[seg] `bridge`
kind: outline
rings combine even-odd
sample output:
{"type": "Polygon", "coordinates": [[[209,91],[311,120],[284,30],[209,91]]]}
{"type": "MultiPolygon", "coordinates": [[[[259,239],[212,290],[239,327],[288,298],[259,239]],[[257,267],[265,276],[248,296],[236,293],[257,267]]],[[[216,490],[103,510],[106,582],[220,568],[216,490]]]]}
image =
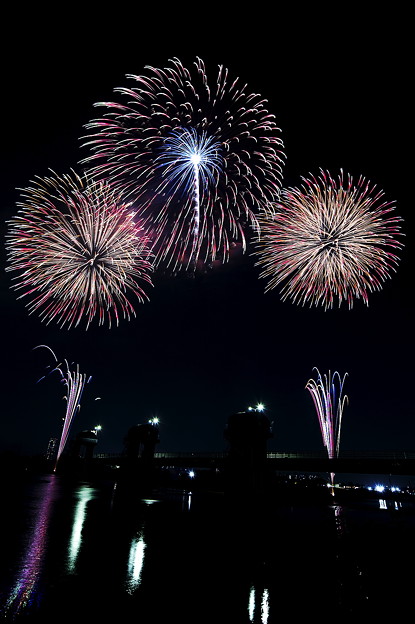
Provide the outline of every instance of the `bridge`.
{"type": "MultiPolygon", "coordinates": [[[[322,451],[312,452],[268,452],[266,461],[269,468],[275,471],[326,473],[384,474],[397,475],[415,475],[415,452],[397,451],[342,451],[337,458],[329,459],[326,452],[322,451]]],[[[225,452],[155,452],[154,457],[154,465],[158,467],[191,469],[223,469],[229,460],[229,454],[225,452]]],[[[109,465],[122,465],[125,461],[125,455],[115,454],[95,454],[93,462],[109,465]]]]}

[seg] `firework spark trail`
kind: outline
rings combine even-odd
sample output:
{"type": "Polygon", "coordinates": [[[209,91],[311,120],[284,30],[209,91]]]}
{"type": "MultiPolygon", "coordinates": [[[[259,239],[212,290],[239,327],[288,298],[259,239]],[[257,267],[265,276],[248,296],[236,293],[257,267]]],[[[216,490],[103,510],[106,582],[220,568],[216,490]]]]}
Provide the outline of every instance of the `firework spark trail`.
{"type": "MultiPolygon", "coordinates": [[[[344,406],[348,401],[348,397],[343,395],[343,388],[347,373],[341,378],[338,372],[325,374],[323,378],[318,369],[314,366],[313,370],[317,371],[317,382],[313,378],[307,381],[306,388],[311,394],[317,414],[324,445],[326,448],[330,459],[337,457],[339,452],[341,428],[344,406]]],[[[332,482],[335,475],[331,472],[332,482]]]]}
{"type": "Polygon", "coordinates": [[[62,381],[67,386],[67,395],[66,397],[67,405],[61,437],[58,449],[57,457],[55,466],[55,470],[60,457],[65,447],[72,421],[76,413],[80,408],[80,402],[86,382],[86,375],[79,372],[79,368],[78,364],[75,371],[71,371],[66,360],[65,359],[66,373],[63,377],[62,381]]]}
{"type": "Polygon", "coordinates": [[[337,296],[340,305],[345,300],[352,309],[354,298],[360,298],[368,305],[368,293],[381,289],[384,282],[396,268],[399,259],[394,251],[404,246],[397,238],[402,235],[399,224],[402,220],[399,216],[389,216],[395,207],[393,202],[383,201],[384,194],[362,176],[355,183],[349,174],[346,179],[342,170],[337,181],[327,172],[321,171],[320,177],[303,178],[304,183],[301,187],[284,189],[273,213],[259,217],[260,235],[254,255],[258,257],[257,265],[263,268],[260,277],[268,279],[266,291],[274,288],[282,283],[282,301],[291,298],[294,303],[321,305],[326,309],[332,308],[337,296]]]}
{"type": "Polygon", "coordinates": [[[126,103],[100,102],[95,105],[108,109],[103,117],[91,121],[86,127],[90,134],[84,138],[84,146],[91,148],[91,155],[81,162],[92,168],[89,173],[96,179],[105,179],[140,211],[149,237],[153,241],[156,266],[163,264],[173,271],[215,261],[228,261],[231,247],[237,244],[246,249],[245,230],[257,228],[256,214],[267,209],[268,202],[276,200],[280,190],[284,157],[279,129],[265,107],[266,101],[259,94],[251,93],[239,79],[230,80],[227,69],[219,65],[216,81],[209,81],[203,61],[198,57],[189,70],[177,59],[172,59],[169,66],[162,69],[146,66],[147,75],[126,75],[135,82],[133,87],[116,89],[126,103]]]}
{"type": "Polygon", "coordinates": [[[140,284],[152,285],[149,275],[152,269],[147,237],[143,233],[141,225],[135,222],[135,213],[104,183],[91,182],[85,175],[82,179],[75,172],[60,177],[53,172],[50,178],[36,178],[33,186],[23,190],[18,215],[9,221],[9,231],[6,236],[6,247],[10,264],[5,270],[17,272],[12,289],[24,292],[18,298],[26,297],[30,300],[27,306],[30,313],[38,312],[42,321],[56,322],[61,326],[76,326],[85,319],[87,328],[96,316],[100,326],[107,321],[110,327],[114,319],[117,325],[121,317],[129,320],[135,311],[127,295],[130,291],[142,303],[148,298],[140,284]]]}
{"type": "MultiPolygon", "coordinates": [[[[66,412],[63,421],[63,425],[54,469],[55,471],[59,460],[65,447],[72,422],[76,412],[80,410],[80,402],[86,383],[90,382],[91,376],[87,381],[86,374],[79,373],[79,365],[77,365],[75,371],[71,371],[67,359],[60,364],[55,354],[51,348],[46,345],[38,345],[33,349],[46,348],[51,352],[54,358],[56,365],[50,370],[49,375],[56,371],[60,374],[62,383],[66,386],[66,412]]],[[[38,382],[44,378],[44,376],[38,380],[38,382]]]]}
{"type": "Polygon", "coordinates": [[[172,132],[170,139],[166,142],[160,155],[155,161],[160,170],[163,179],[156,191],[168,194],[173,194],[181,189],[186,193],[193,188],[194,206],[193,219],[194,225],[191,229],[193,234],[191,251],[188,263],[198,256],[201,241],[200,232],[200,216],[201,206],[205,201],[204,190],[208,188],[210,182],[213,186],[221,172],[222,160],[220,156],[220,147],[219,143],[212,141],[204,132],[200,137],[194,129],[182,129],[172,132]]]}

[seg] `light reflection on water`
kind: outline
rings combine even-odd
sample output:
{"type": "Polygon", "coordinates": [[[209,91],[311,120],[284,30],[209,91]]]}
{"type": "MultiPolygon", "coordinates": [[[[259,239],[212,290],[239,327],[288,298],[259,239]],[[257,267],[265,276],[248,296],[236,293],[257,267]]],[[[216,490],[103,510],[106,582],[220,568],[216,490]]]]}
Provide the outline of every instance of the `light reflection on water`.
{"type": "Polygon", "coordinates": [[[34,523],[33,524],[31,533],[28,537],[28,545],[18,570],[16,580],[7,600],[4,610],[5,615],[10,614],[14,619],[19,613],[32,604],[36,597],[38,581],[41,573],[43,560],[45,556],[47,543],[47,535],[52,507],[57,484],[55,475],[50,475],[44,484],[42,483],[40,488],[38,500],[36,502],[34,523]]]}
{"type": "MultiPolygon", "coordinates": [[[[278,501],[267,519],[262,512],[250,514],[244,521],[239,511],[231,516],[222,515],[221,498],[212,499],[206,494],[181,490],[148,493],[146,498],[133,489],[125,491],[118,498],[118,490],[112,482],[104,488],[97,484],[60,482],[59,476],[49,475],[31,494],[29,512],[33,517],[26,534],[21,536],[22,557],[14,563],[15,576],[9,581],[3,611],[14,619],[28,611],[50,604],[48,615],[56,615],[56,606],[65,603],[65,609],[73,608],[75,616],[83,600],[80,588],[84,587],[88,595],[101,596],[101,609],[105,614],[105,601],[117,611],[125,604],[134,604],[138,611],[151,607],[161,622],[168,613],[168,604],[180,601],[182,624],[193,613],[196,622],[209,607],[216,622],[222,614],[223,602],[229,598],[227,621],[248,621],[253,624],[270,624],[287,609],[295,620],[308,609],[312,614],[321,602],[319,587],[324,586],[334,609],[357,610],[370,601],[373,610],[373,581],[378,571],[367,562],[372,542],[354,541],[354,526],[360,526],[364,537],[368,529],[367,519],[377,518],[379,535],[398,516],[397,536],[404,520],[405,527],[413,525],[413,510],[399,500],[373,498],[355,506],[329,498],[325,503],[309,504],[278,501]],[[217,596],[216,615],[212,601],[206,606],[207,596],[217,596]],[[340,599],[329,596],[330,587],[340,599]],[[301,601],[295,600],[299,590],[303,597],[301,601]],[[158,600],[159,595],[169,596],[163,601],[158,600]],[[378,508],[391,510],[389,515],[378,508]]],[[[397,554],[391,551],[389,560],[397,554]]]]}
{"type": "Polygon", "coordinates": [[[144,540],[144,535],[143,531],[140,531],[137,536],[132,539],[131,542],[129,556],[128,560],[126,589],[129,594],[133,594],[137,589],[141,582],[141,578],[144,562],[146,544],[144,540]]]}
{"type": "Polygon", "coordinates": [[[267,624],[269,616],[269,590],[266,588],[263,589],[261,593],[253,586],[250,589],[248,607],[249,619],[251,623],[261,622],[261,624],[267,624]],[[257,601],[257,597],[258,593],[260,596],[260,604],[258,609],[257,601]]]}
{"type": "Polygon", "coordinates": [[[82,542],[82,531],[86,516],[86,508],[88,503],[94,496],[96,492],[95,488],[86,485],[82,485],[76,490],[75,495],[77,501],[74,512],[71,536],[69,541],[67,569],[68,573],[74,573],[77,559],[82,542]]]}
{"type": "Polygon", "coordinates": [[[379,499],[379,508],[389,510],[387,509],[392,509],[396,511],[398,511],[402,509],[402,505],[401,501],[383,499],[379,499]]]}

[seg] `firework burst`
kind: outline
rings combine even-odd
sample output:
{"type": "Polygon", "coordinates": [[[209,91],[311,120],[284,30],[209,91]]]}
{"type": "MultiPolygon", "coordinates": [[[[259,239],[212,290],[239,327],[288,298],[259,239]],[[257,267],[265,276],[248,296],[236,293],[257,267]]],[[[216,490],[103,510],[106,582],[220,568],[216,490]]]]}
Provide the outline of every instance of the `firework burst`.
{"type": "Polygon", "coordinates": [[[368,305],[368,294],[382,288],[383,283],[395,269],[399,259],[394,251],[403,247],[398,238],[401,234],[399,223],[402,219],[398,216],[389,216],[394,208],[394,202],[384,202],[384,194],[362,176],[355,185],[350,175],[345,178],[342,171],[336,181],[329,172],[321,171],[320,177],[303,178],[302,187],[284,189],[272,215],[268,214],[260,218],[260,236],[255,253],[259,258],[257,265],[263,269],[259,277],[268,278],[267,291],[283,283],[281,292],[282,300],[289,298],[296,303],[324,306],[325,310],[332,307],[338,298],[339,306],[345,300],[352,309],[354,298],[360,298],[368,305]]]}
{"type": "Polygon", "coordinates": [[[172,59],[168,67],[161,69],[146,67],[148,75],[128,75],[134,82],[133,88],[117,88],[117,92],[125,99],[125,103],[102,102],[95,105],[107,107],[108,111],[102,118],[91,121],[86,127],[90,132],[84,143],[93,153],[82,162],[89,166],[93,179],[105,179],[139,209],[154,247],[156,265],[162,263],[174,271],[218,260],[224,262],[228,260],[231,247],[237,244],[246,247],[246,230],[256,226],[256,213],[277,199],[281,184],[283,156],[279,129],[265,107],[266,101],[260,95],[252,93],[237,79],[230,79],[226,68],[220,66],[214,81],[208,80],[203,61],[198,58],[189,70],[177,59],[172,59]]]}
{"type": "Polygon", "coordinates": [[[147,299],[142,286],[146,284],[151,285],[149,274],[152,268],[146,239],[140,225],[135,222],[135,213],[104,183],[91,181],[74,173],[60,177],[53,172],[51,177],[36,180],[33,186],[23,190],[24,201],[18,203],[20,211],[9,223],[6,246],[10,263],[6,270],[19,272],[14,279],[13,289],[23,292],[18,298],[26,297],[31,300],[27,306],[30,312],[38,312],[43,322],[55,321],[61,326],[76,326],[85,319],[87,328],[96,316],[101,325],[115,321],[117,325],[120,318],[129,319],[136,314],[127,294],[132,293],[141,303],[147,299]]]}

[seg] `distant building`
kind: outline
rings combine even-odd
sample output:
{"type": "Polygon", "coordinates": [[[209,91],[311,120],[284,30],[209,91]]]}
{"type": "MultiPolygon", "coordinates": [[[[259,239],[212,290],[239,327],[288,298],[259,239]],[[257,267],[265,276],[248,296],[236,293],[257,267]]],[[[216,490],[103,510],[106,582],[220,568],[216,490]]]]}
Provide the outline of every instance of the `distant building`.
{"type": "Polygon", "coordinates": [[[95,429],[93,430],[86,430],[78,433],[73,443],[72,450],[72,455],[75,457],[88,460],[92,458],[94,449],[98,441],[97,437],[97,433],[95,429]]]}
{"type": "Polygon", "coordinates": [[[46,459],[51,461],[55,459],[56,458],[57,450],[57,438],[50,438],[47,449],[46,454],[46,459]]]}
{"type": "Polygon", "coordinates": [[[224,436],[228,443],[228,455],[227,480],[229,491],[240,495],[251,491],[256,492],[265,487],[267,464],[267,442],[273,436],[270,421],[263,411],[253,410],[233,414],[229,418],[224,432],[224,436]]]}
{"type": "Polygon", "coordinates": [[[159,443],[159,429],[156,423],[151,422],[151,423],[136,425],[129,429],[124,439],[124,445],[126,454],[129,459],[136,459],[140,458],[144,460],[153,460],[156,444],[159,443]]]}

